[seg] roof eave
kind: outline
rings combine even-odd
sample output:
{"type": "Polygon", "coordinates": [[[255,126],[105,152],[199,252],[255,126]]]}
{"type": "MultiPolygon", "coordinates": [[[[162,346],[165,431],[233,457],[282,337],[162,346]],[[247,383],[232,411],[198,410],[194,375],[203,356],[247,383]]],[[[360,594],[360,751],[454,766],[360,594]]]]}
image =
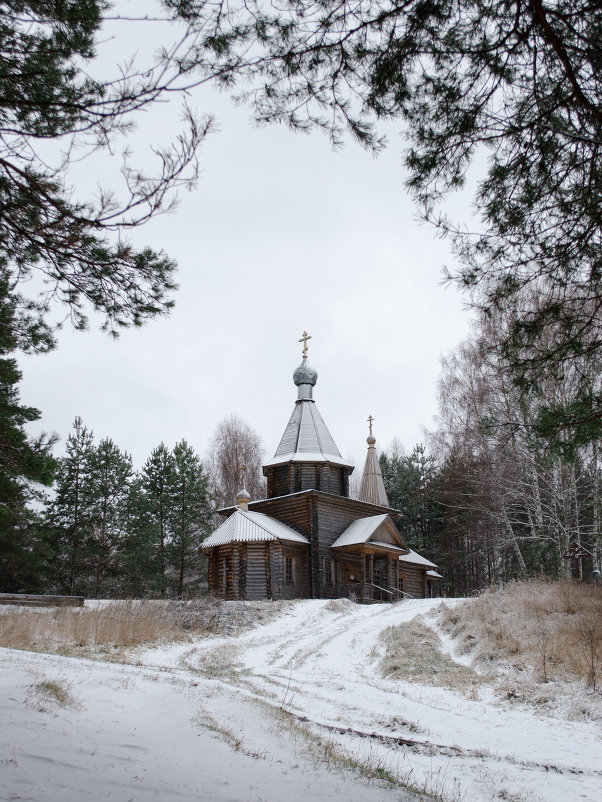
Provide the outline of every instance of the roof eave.
{"type": "Polygon", "coordinates": [[[304,452],[296,451],[276,456],[267,462],[263,464],[263,469],[293,462],[303,462],[307,463],[316,462],[335,465],[338,467],[345,467],[350,468],[352,473],[355,466],[342,458],[334,455],[323,454],[322,452],[304,452]]]}

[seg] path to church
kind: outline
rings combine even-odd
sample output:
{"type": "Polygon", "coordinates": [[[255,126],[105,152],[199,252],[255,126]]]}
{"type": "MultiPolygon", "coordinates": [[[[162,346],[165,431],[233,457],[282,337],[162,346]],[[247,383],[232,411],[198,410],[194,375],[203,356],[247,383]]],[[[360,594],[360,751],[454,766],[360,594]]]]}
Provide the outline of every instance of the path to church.
{"type": "Polygon", "coordinates": [[[561,722],[485,697],[472,700],[450,690],[385,679],[378,673],[379,633],[387,626],[405,623],[436,608],[441,600],[414,600],[395,605],[358,606],[342,600],[295,601],[270,623],[237,636],[213,638],[134,653],[128,665],[0,649],[0,709],[5,737],[0,776],[0,798],[60,802],[103,800],[213,800],[221,802],[382,802],[412,802],[422,797],[381,779],[388,773],[434,793],[437,799],[471,802],[499,799],[556,802],[601,799],[602,777],[598,765],[600,739],[594,722],[561,722]],[[66,683],[77,703],[65,709],[43,710],[26,694],[43,677],[66,683]]]}

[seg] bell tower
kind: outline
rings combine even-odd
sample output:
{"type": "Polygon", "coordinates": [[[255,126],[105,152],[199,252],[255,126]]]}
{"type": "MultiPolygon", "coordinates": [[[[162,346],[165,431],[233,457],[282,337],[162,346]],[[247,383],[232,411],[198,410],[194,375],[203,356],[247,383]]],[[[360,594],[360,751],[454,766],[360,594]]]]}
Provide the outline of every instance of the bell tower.
{"type": "Polygon", "coordinates": [[[317,371],[307,362],[307,341],[312,338],[305,331],[298,342],[303,342],[302,361],[293,374],[293,381],[297,388],[297,399],[292,414],[273,458],[262,467],[267,480],[267,497],[272,498],[313,489],[345,497],[349,496],[349,477],[354,467],[343,459],[315,404],[312,393],[318,377],[317,371]]]}

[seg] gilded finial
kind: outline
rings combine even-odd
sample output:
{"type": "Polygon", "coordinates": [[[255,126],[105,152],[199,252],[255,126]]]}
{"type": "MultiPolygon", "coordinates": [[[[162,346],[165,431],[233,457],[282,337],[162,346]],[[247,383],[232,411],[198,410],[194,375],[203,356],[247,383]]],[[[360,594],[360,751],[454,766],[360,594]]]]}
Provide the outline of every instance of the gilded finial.
{"type": "Polygon", "coordinates": [[[303,342],[303,350],[302,355],[304,359],[307,358],[307,340],[311,339],[311,335],[310,335],[305,331],[304,331],[301,338],[300,337],[299,342],[303,342]]]}
{"type": "Polygon", "coordinates": [[[372,427],[373,421],[374,419],[372,415],[369,415],[369,418],[367,419],[369,423],[369,435],[372,436],[372,427]]]}
{"type": "Polygon", "coordinates": [[[248,511],[248,503],[250,500],[250,495],[246,489],[245,485],[246,473],[246,466],[243,462],[240,467],[240,471],[242,487],[236,495],[236,501],[240,509],[244,511],[248,511]]]}

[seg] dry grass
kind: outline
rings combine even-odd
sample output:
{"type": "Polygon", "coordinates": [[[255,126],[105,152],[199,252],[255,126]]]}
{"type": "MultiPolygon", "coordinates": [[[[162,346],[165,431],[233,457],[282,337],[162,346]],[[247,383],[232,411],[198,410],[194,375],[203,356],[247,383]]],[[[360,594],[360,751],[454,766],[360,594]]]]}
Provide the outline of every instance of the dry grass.
{"type": "Polygon", "coordinates": [[[48,608],[0,607],[0,646],[19,649],[59,653],[79,653],[98,648],[119,649],[151,644],[160,641],[181,641],[209,634],[235,634],[267,620],[282,610],[283,603],[251,602],[225,602],[210,596],[187,602],[169,601],[117,601],[104,604],[93,603],[82,608],[73,607],[48,608]]]}
{"type": "Polygon", "coordinates": [[[332,732],[320,731],[320,725],[313,725],[282,708],[275,708],[260,702],[256,702],[276,720],[278,726],[291,737],[295,748],[309,755],[313,759],[334,769],[351,771],[359,777],[369,781],[381,782],[384,786],[405,789],[412,794],[411,798],[434,802],[460,802],[461,798],[459,789],[454,782],[450,784],[439,772],[429,772],[423,780],[418,780],[413,769],[406,767],[404,758],[400,760],[385,756],[378,749],[378,745],[372,742],[372,738],[378,740],[378,736],[366,734],[355,741],[353,745],[347,741],[346,745],[332,732]]]}
{"type": "Polygon", "coordinates": [[[512,584],[500,589],[489,590],[474,600],[444,609],[440,621],[445,631],[455,638],[462,652],[474,655],[473,664],[481,668],[504,665],[519,672],[528,671],[538,683],[554,680],[572,681],[581,680],[594,691],[599,687],[602,670],[602,589],[570,581],[556,581],[534,580],[512,584]]]}
{"type": "Polygon", "coordinates": [[[379,669],[384,676],[425,684],[469,690],[482,681],[481,677],[470,668],[457,663],[441,651],[439,638],[433,630],[425,626],[418,617],[407,624],[388,627],[380,635],[380,647],[385,650],[380,655],[379,669]]]}
{"type": "Polygon", "coordinates": [[[57,680],[45,679],[31,685],[27,690],[25,701],[27,705],[36,709],[41,712],[54,712],[56,708],[60,708],[71,707],[76,708],[79,706],[77,701],[65,685],[57,680]]]}

